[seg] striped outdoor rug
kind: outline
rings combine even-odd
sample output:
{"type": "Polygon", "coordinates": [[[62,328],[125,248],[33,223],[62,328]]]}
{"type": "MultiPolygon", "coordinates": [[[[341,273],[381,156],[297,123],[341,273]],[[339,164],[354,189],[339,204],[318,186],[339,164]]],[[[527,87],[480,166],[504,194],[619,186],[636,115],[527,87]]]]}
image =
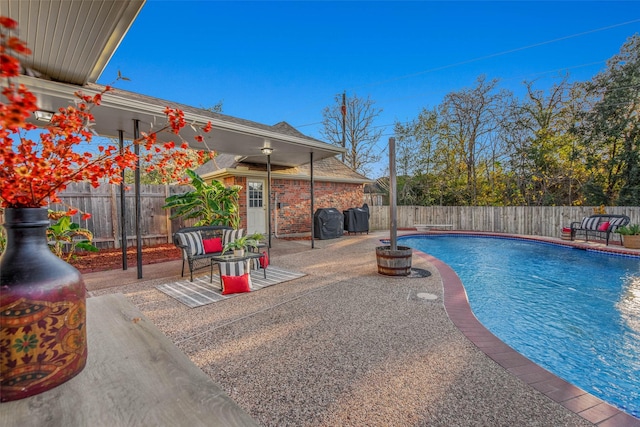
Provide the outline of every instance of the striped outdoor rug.
{"type": "MultiPolygon", "coordinates": [[[[191,308],[197,307],[212,303],[233,297],[240,294],[221,295],[219,275],[214,274],[212,283],[209,275],[194,278],[193,282],[190,282],[188,278],[175,282],[156,286],[156,289],[176,299],[191,308]]],[[[273,266],[267,267],[267,279],[264,278],[262,270],[253,272],[251,278],[253,288],[252,292],[269,286],[281,283],[305,276],[305,273],[294,272],[273,266]]]]}

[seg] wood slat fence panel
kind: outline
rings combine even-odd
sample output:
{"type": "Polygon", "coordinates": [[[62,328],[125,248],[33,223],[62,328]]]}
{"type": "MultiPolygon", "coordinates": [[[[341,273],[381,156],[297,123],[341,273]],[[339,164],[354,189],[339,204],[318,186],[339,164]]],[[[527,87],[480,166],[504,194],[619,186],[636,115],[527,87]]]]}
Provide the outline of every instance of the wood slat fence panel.
{"type": "MultiPolygon", "coordinates": [[[[568,227],[572,221],[580,221],[583,217],[593,215],[595,207],[574,207],[562,206],[558,207],[540,206],[477,207],[463,206],[397,206],[397,224],[400,229],[414,228],[416,224],[451,224],[455,230],[479,231],[554,237],[560,237],[562,227],[568,227]]],[[[370,206],[370,218],[369,226],[370,230],[384,230],[389,229],[389,206],[370,206]]],[[[606,207],[605,212],[612,214],[621,214],[629,216],[632,223],[640,223],[640,207],[606,207]]]]}
{"type": "MultiPolygon", "coordinates": [[[[567,227],[572,222],[594,213],[594,207],[537,207],[515,206],[502,207],[436,206],[397,206],[397,228],[412,228],[417,224],[451,224],[454,230],[480,231],[555,237],[560,237],[562,227],[567,227]]],[[[88,183],[72,183],[59,195],[63,203],[52,205],[51,210],[66,210],[69,205],[92,214],[90,219],[82,220],[78,214],[73,220],[94,233],[96,246],[103,248],[120,248],[120,189],[118,185],[104,184],[95,189],[88,183]]],[[[190,190],[191,186],[141,185],[142,219],[141,226],[144,246],[162,243],[172,243],[173,232],[182,227],[192,225],[196,220],[169,219],[171,212],[162,208],[165,198],[171,195],[183,193],[190,190]]],[[[135,196],[132,187],[126,193],[126,220],[127,246],[135,245],[135,196]]],[[[370,211],[369,230],[385,230],[389,228],[390,219],[389,206],[369,206],[370,211]]],[[[640,223],[640,207],[629,206],[625,207],[605,207],[607,213],[628,215],[633,223],[640,223]]],[[[0,224],[4,220],[0,214],[0,224]]]]}
{"type": "MultiPolygon", "coordinates": [[[[119,215],[121,211],[120,192],[120,185],[103,184],[96,188],[87,183],[70,183],[65,190],[59,194],[62,203],[53,204],[48,207],[53,210],[62,210],[66,211],[68,207],[74,207],[83,212],[91,213],[91,219],[83,220],[80,214],[73,217],[73,221],[90,230],[94,235],[95,245],[100,248],[121,248],[121,239],[119,215]]],[[[161,208],[165,203],[165,199],[170,195],[183,193],[190,190],[191,186],[145,185],[141,185],[141,228],[143,240],[143,245],[151,245],[167,243],[172,243],[173,231],[185,226],[194,224],[195,220],[170,219],[171,211],[161,208]]],[[[136,244],[136,231],[135,194],[132,186],[125,193],[127,246],[132,246],[136,244]]],[[[0,223],[4,221],[0,216],[0,223]]]]}

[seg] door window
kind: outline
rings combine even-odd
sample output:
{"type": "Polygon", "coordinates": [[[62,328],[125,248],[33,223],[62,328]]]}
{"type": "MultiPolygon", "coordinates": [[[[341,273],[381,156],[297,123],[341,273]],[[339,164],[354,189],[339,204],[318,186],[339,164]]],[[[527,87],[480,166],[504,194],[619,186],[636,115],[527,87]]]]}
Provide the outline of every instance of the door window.
{"type": "Polygon", "coordinates": [[[249,208],[259,208],[263,207],[263,182],[249,182],[249,208]]]}

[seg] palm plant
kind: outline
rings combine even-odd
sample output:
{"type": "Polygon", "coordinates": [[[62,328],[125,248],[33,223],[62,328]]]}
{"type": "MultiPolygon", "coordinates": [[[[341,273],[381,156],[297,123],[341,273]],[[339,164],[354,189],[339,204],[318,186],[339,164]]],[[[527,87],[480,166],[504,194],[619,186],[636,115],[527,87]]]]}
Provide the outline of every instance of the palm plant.
{"type": "Polygon", "coordinates": [[[622,226],[618,228],[617,228],[615,232],[620,234],[623,235],[640,235],[640,225],[636,224],[632,224],[627,226],[622,226]]]}
{"type": "Polygon", "coordinates": [[[257,249],[259,244],[260,240],[264,239],[264,235],[260,233],[254,233],[254,234],[241,237],[226,244],[223,249],[223,252],[239,250],[244,250],[250,248],[257,249]]]}
{"type": "Polygon", "coordinates": [[[191,170],[186,171],[195,190],[171,196],[165,199],[164,209],[175,209],[175,213],[169,218],[199,219],[193,226],[212,225],[225,225],[237,229],[240,224],[239,203],[239,194],[242,187],[237,185],[226,187],[220,182],[214,180],[209,185],[197,174],[191,170]]]}

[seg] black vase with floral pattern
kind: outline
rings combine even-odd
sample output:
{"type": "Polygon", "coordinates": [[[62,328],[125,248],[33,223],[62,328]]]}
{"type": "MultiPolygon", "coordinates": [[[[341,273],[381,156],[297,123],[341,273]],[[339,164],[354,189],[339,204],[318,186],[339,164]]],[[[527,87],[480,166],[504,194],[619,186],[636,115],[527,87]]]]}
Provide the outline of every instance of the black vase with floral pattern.
{"type": "Polygon", "coordinates": [[[6,208],[4,226],[7,236],[6,248],[0,259],[0,402],[13,401],[40,393],[62,384],[81,372],[85,365],[87,356],[86,333],[86,289],[81,274],[73,267],[57,257],[49,250],[46,233],[49,222],[46,208],[6,208]]]}

